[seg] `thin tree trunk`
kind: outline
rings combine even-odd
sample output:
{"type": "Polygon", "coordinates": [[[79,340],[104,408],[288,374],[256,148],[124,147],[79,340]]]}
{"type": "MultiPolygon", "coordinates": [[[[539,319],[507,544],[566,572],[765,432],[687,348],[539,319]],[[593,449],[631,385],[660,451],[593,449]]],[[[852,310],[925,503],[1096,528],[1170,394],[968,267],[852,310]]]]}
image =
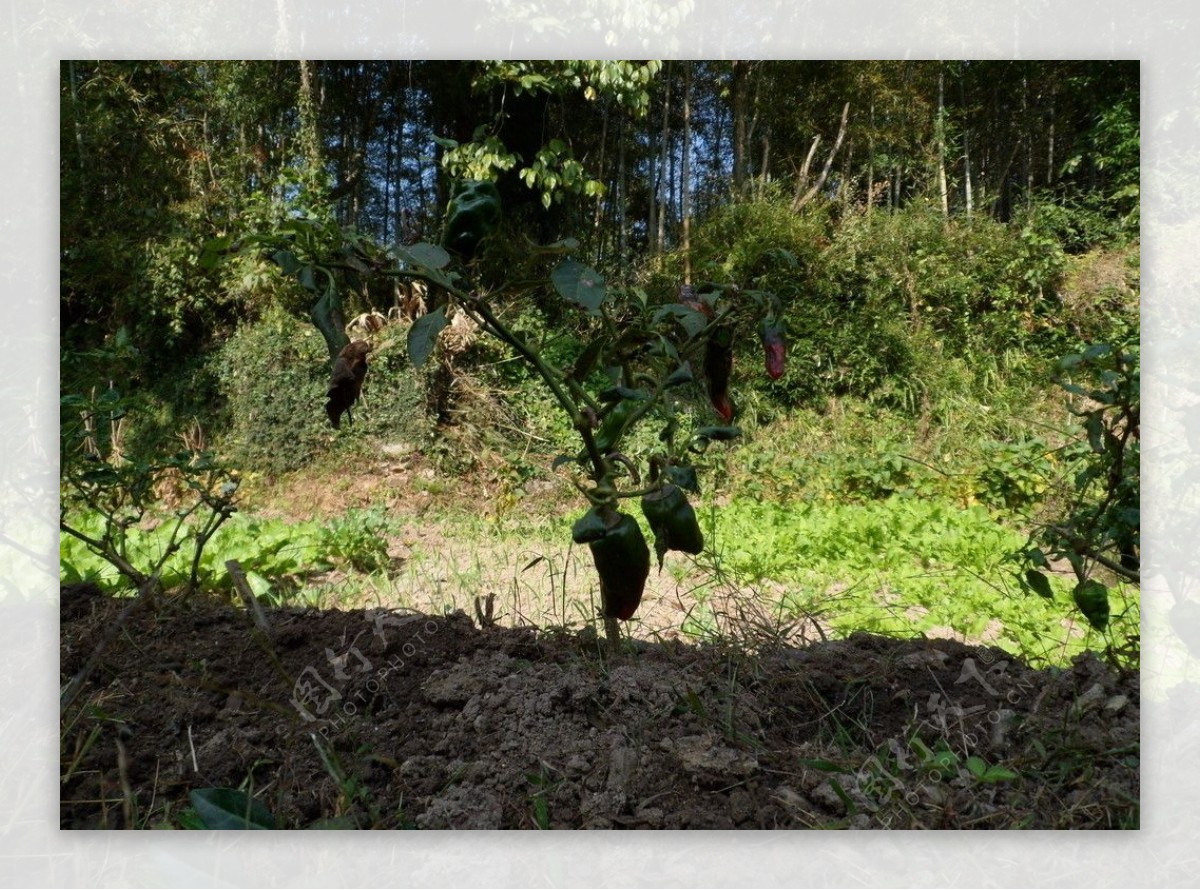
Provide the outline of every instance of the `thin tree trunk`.
{"type": "Polygon", "coordinates": [[[770,140],[769,135],[764,135],[762,139],[762,158],[759,181],[760,183],[759,193],[760,197],[766,194],[766,187],[770,180],[769,172],[770,150],[770,140]]]}
{"type": "MultiPolygon", "coordinates": [[[[604,198],[602,194],[597,194],[593,218],[593,232],[596,254],[595,259],[598,264],[602,257],[603,238],[602,225],[604,198]]],[[[605,156],[609,116],[609,107],[607,99],[602,107],[601,118],[602,126],[600,140],[600,150],[597,171],[597,181],[605,183],[605,156]]],[[[651,214],[653,214],[653,202],[651,202],[651,214]]]]}
{"type": "Polygon", "coordinates": [[[968,136],[964,129],[963,136],[964,185],[966,214],[969,219],[973,213],[973,198],[972,175],[968,136]]]}
{"type": "Polygon", "coordinates": [[[389,243],[389,233],[391,218],[389,211],[391,205],[392,185],[392,171],[394,147],[394,129],[389,127],[385,145],[385,168],[383,204],[384,209],[383,218],[383,244],[389,243]]]}
{"type": "Polygon", "coordinates": [[[1023,138],[1025,150],[1024,155],[1024,174],[1023,178],[1026,187],[1025,194],[1027,208],[1032,205],[1033,171],[1033,143],[1030,125],[1028,107],[1028,81],[1026,77],[1022,77],[1022,93],[1021,98],[1023,138]]]}
{"type": "Polygon", "coordinates": [[[1055,120],[1056,88],[1052,82],[1051,88],[1047,148],[1047,162],[1046,185],[1052,187],[1054,178],[1055,144],[1055,120]]]}
{"type": "Polygon", "coordinates": [[[733,61],[732,66],[731,101],[733,117],[733,189],[735,196],[742,196],[746,181],[746,133],[748,63],[744,61],[733,61]]]}
{"type": "Polygon", "coordinates": [[[322,169],[321,147],[318,128],[318,106],[313,87],[312,62],[299,59],[300,80],[299,111],[301,123],[301,132],[300,136],[303,152],[313,174],[322,169]]]}
{"type": "Polygon", "coordinates": [[[833,145],[817,180],[804,195],[798,197],[793,203],[793,211],[797,211],[818,194],[826,182],[833,163],[839,149],[845,137],[847,126],[850,105],[848,101],[844,105],[838,132],[833,145]]]}
{"type": "Polygon", "coordinates": [[[819,134],[814,137],[798,175],[797,192],[797,201],[803,193],[804,188],[808,185],[810,177],[810,167],[822,137],[819,134]]]}
{"type": "Polygon", "coordinates": [[[964,117],[964,121],[962,137],[963,147],[965,211],[968,218],[972,217],[974,204],[973,197],[973,189],[971,159],[969,144],[969,131],[967,125],[968,117],[965,90],[965,77],[960,77],[960,99],[964,117]]]}
{"type": "Polygon", "coordinates": [[[617,256],[619,263],[624,263],[626,258],[627,239],[625,198],[626,186],[626,164],[625,139],[626,121],[622,119],[619,136],[617,205],[616,210],[618,235],[617,256]]]}
{"type": "Polygon", "coordinates": [[[684,283],[691,285],[690,229],[691,213],[690,192],[691,188],[690,173],[691,111],[691,67],[685,67],[683,105],[683,134],[681,184],[682,246],[684,258],[684,283]]]}
{"type": "Polygon", "coordinates": [[[78,103],[77,74],[74,60],[68,60],[68,68],[74,133],[77,151],[79,169],[81,178],[79,193],[82,197],[86,192],[84,180],[84,176],[86,169],[86,160],[82,125],[80,120],[78,103]]]}
{"type": "Polygon", "coordinates": [[[657,227],[654,234],[655,240],[654,253],[661,254],[665,249],[665,221],[669,204],[671,178],[669,174],[669,152],[670,140],[669,121],[670,99],[670,62],[666,66],[664,81],[665,87],[661,133],[661,156],[657,195],[658,200],[657,227]]]}
{"type": "Polygon", "coordinates": [[[945,112],[944,93],[944,66],[939,63],[938,80],[938,99],[936,125],[936,137],[938,157],[938,182],[941,207],[944,218],[949,218],[948,188],[946,166],[945,112]]]}
{"type": "Polygon", "coordinates": [[[870,217],[875,202],[874,197],[874,116],[874,104],[872,100],[870,107],[870,136],[868,142],[868,157],[866,189],[867,193],[866,213],[870,217]]]}

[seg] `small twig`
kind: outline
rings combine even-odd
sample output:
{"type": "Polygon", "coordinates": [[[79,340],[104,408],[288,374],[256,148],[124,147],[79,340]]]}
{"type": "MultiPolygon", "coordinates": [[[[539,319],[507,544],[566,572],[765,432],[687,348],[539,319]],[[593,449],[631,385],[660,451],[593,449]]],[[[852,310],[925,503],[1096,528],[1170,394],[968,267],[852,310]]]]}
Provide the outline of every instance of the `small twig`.
{"type": "Polygon", "coordinates": [[[236,588],[248,607],[257,628],[265,634],[269,633],[269,626],[261,604],[255,596],[238,561],[234,560],[225,561],[225,566],[236,588]]]}
{"type": "Polygon", "coordinates": [[[198,774],[199,770],[192,733],[192,727],[190,723],[187,728],[187,734],[194,771],[198,774]]]}
{"type": "Polygon", "coordinates": [[[128,772],[128,756],[125,748],[119,736],[116,739],[119,780],[123,793],[122,806],[126,830],[135,828],[134,819],[134,807],[133,794],[128,772]]]}

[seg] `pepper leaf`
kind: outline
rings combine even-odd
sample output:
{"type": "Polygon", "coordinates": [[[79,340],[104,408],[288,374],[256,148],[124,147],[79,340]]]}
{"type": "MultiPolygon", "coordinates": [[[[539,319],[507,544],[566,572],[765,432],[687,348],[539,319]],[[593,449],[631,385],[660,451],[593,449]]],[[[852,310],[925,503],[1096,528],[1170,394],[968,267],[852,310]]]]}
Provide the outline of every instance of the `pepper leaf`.
{"type": "Polygon", "coordinates": [[[204,788],[191,791],[189,797],[205,828],[220,830],[244,830],[248,829],[271,830],[275,828],[274,819],[268,809],[258,800],[239,790],[228,788],[204,788]]]}
{"type": "Polygon", "coordinates": [[[443,306],[416,319],[409,331],[407,337],[407,345],[410,360],[414,368],[420,368],[433,352],[438,335],[448,324],[443,306]]]}
{"type": "Polygon", "coordinates": [[[1039,596],[1046,599],[1053,599],[1053,592],[1049,580],[1046,575],[1041,572],[1031,568],[1025,571],[1024,576],[1024,580],[1028,587],[1039,596]]]}
{"type": "Polygon", "coordinates": [[[404,247],[405,251],[415,264],[434,270],[441,269],[450,263],[451,258],[448,252],[440,246],[430,243],[422,242],[404,247]]]}
{"type": "Polygon", "coordinates": [[[1076,605],[1087,619],[1090,625],[1097,630],[1103,631],[1108,625],[1110,610],[1107,586],[1093,579],[1088,579],[1078,584],[1072,593],[1076,605]]]}
{"type": "Polygon", "coordinates": [[[584,309],[591,315],[596,315],[607,294],[604,279],[598,272],[574,260],[567,260],[560,264],[551,274],[551,280],[559,294],[567,302],[584,309]]]}

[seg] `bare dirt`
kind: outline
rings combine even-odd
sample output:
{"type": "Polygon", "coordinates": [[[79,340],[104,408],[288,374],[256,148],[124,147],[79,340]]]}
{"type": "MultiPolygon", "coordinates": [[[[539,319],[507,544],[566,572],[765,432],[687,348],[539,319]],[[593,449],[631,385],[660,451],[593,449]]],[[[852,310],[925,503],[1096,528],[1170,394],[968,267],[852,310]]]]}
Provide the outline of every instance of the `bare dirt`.
{"type": "MultiPolygon", "coordinates": [[[[1068,670],[1033,670],[999,649],[942,639],[898,640],[861,634],[805,646],[690,645],[680,641],[630,640],[614,655],[594,636],[479,625],[465,614],[431,615],[395,610],[269,609],[267,632],[257,631],[246,611],[223,601],[166,599],[133,612],[62,716],[61,827],[70,829],[194,827],[188,792],[207,787],[243,788],[268,807],[278,827],[413,828],[1130,828],[1139,825],[1139,679],[1086,654],[1068,670]]],[[[63,589],[61,627],[61,678],[64,685],[85,666],[101,636],[130,601],[105,597],[93,587],[63,589]]]]}

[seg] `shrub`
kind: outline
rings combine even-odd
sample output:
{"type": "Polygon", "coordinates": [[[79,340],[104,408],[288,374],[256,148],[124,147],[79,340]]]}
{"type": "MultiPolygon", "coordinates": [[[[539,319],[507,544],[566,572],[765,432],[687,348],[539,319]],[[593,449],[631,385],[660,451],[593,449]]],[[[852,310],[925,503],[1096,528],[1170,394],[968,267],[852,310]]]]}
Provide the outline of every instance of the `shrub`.
{"type": "Polygon", "coordinates": [[[300,467],[341,437],[420,435],[425,428],[421,388],[404,355],[402,338],[386,339],[371,357],[363,400],[354,408],[354,423],[335,434],[323,409],[329,377],[328,351],[320,334],[310,323],[273,308],[258,321],[241,326],[216,356],[215,367],[228,416],[224,447],[244,468],[279,473],[300,467]]]}

